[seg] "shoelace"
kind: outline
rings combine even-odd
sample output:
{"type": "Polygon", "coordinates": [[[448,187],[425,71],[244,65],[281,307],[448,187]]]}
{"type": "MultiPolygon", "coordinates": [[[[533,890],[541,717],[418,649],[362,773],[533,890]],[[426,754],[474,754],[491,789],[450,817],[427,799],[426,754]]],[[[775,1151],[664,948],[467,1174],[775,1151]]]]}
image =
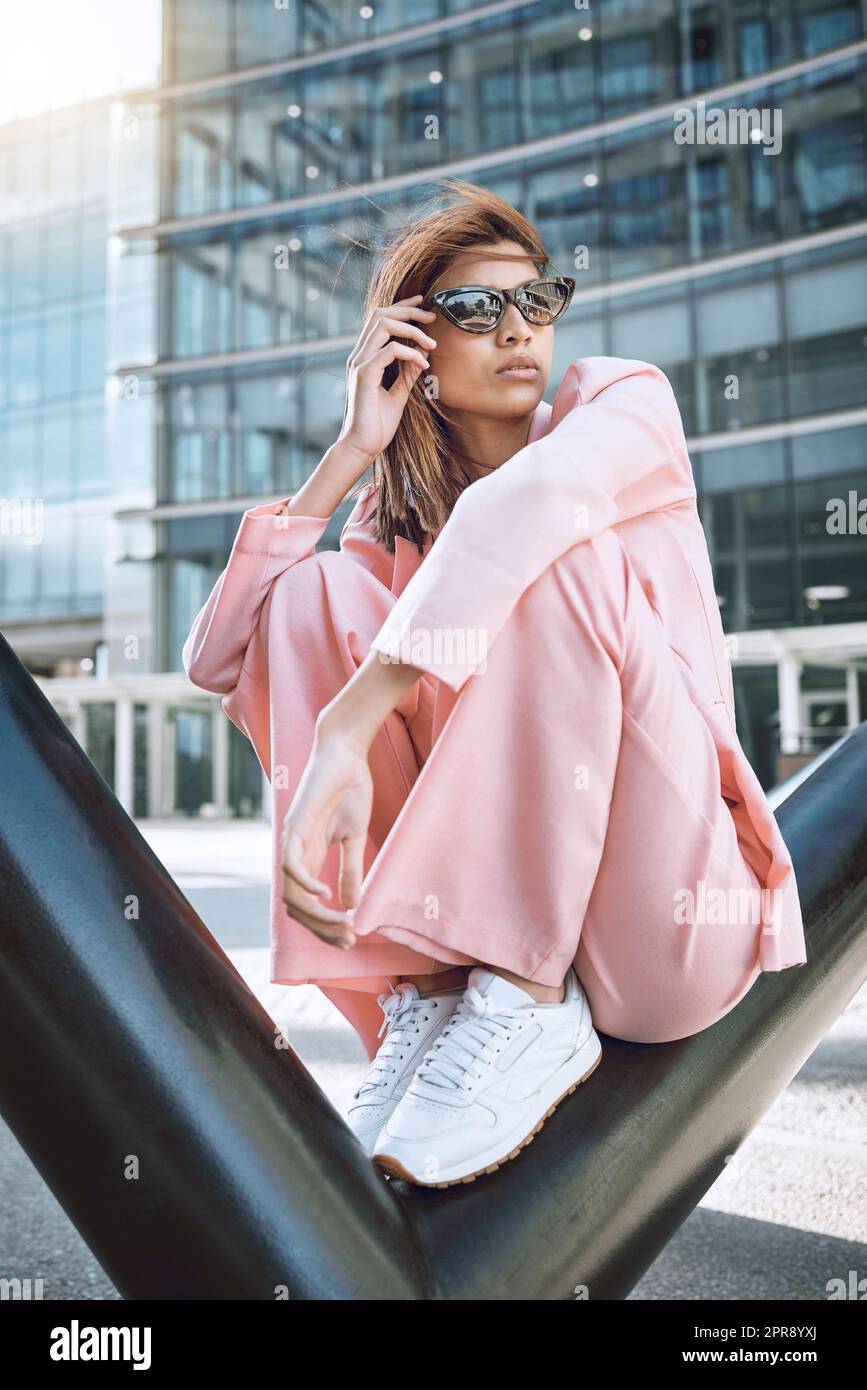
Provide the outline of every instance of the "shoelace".
{"type": "Polygon", "coordinates": [[[405,1033],[410,1025],[415,1026],[418,1010],[432,1008],[431,1000],[423,997],[414,998],[412,986],[404,982],[391,994],[383,993],[377,997],[384,1016],[377,1037],[382,1037],[383,1031],[387,1030],[386,1040],[378,1051],[364,1080],[354,1094],[354,1100],[367,1091],[379,1089],[386,1083],[389,1073],[393,1071],[394,1054],[405,1040],[405,1033]]]}
{"type": "Polygon", "coordinates": [[[466,1089],[468,1077],[479,1075],[473,1069],[474,1062],[489,1060],[491,1043],[494,1037],[509,1041],[517,1025],[527,1019],[531,1011],[529,1006],[509,1006],[483,995],[473,986],[468,985],[454,1014],[426,1054],[415,1076],[445,1089],[456,1090],[466,1089]]]}

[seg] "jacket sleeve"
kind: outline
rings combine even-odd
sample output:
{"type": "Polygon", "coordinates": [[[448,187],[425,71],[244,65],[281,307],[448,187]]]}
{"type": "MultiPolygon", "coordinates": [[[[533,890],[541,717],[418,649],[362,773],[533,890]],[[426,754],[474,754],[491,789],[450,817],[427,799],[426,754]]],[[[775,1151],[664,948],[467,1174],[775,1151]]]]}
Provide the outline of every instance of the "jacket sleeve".
{"type": "Polygon", "coordinates": [[[670,382],[661,369],[645,361],[608,357],[589,357],[571,362],[554,399],[548,432],[463,490],[425,559],[396,602],[371,646],[386,657],[419,666],[457,691],[476,670],[523,592],[568,549],[638,515],[679,505],[697,496],[680,414],[670,382]]]}
{"type": "Polygon", "coordinates": [[[272,582],[281,572],[311,555],[331,518],[278,515],[278,507],[292,499],[288,497],[253,507],[244,512],[227,564],[195,619],[183,647],[182,658],[187,676],[195,685],[218,694],[229,694],[236,687],[248,646],[255,630],[261,608],[272,582]]]}
{"type": "Polygon", "coordinates": [[[372,519],[372,513],[375,500],[375,486],[371,481],[362,488],[357,498],[355,507],[344,523],[340,536],[340,549],[369,571],[387,587],[391,587],[394,571],[395,559],[377,539],[375,526],[372,519]]]}

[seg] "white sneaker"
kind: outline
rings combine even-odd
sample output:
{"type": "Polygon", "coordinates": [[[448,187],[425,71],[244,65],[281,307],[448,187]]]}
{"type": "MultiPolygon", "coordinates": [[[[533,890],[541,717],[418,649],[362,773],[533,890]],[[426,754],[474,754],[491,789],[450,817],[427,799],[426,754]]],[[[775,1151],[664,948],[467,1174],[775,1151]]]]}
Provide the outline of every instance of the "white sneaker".
{"type": "Polygon", "coordinates": [[[356,1090],[346,1117],[347,1122],[369,1155],[381,1129],[407,1088],[415,1068],[425,1051],[446,1024],[460,1002],[464,989],[462,984],[445,990],[421,994],[415,984],[403,981],[396,990],[377,996],[384,1015],[378,1036],[387,1033],[363,1080],[356,1090]]]}
{"type": "Polygon", "coordinates": [[[441,1187],[468,1181],[495,1169],[529,1143],[558,1103],[592,1073],[601,1059],[602,1047],[593,1026],[588,1002],[572,966],[566,974],[564,1001],[540,1005],[527,991],[480,965],[471,970],[461,1003],[418,1064],[404,1093],[377,1136],[372,1157],[388,1174],[424,1185],[441,1187]]]}

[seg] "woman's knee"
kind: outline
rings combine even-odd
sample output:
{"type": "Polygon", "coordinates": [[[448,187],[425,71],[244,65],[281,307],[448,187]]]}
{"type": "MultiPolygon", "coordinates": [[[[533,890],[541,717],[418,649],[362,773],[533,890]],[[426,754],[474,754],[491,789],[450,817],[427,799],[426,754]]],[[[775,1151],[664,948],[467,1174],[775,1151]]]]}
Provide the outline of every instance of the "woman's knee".
{"type": "Polygon", "coordinates": [[[582,955],[579,948],[575,961],[575,970],[587,997],[595,1027],[612,1038],[637,1043],[664,1043],[680,1040],[705,1031],[731,1012],[750,990],[761,972],[758,958],[751,966],[727,981],[721,974],[703,982],[678,977],[667,984],[636,981],[634,989],[618,980],[614,992],[606,986],[582,955]]]}
{"type": "Polygon", "coordinates": [[[289,588],[296,592],[306,589],[321,590],[326,583],[339,585],[350,590],[360,586],[367,571],[347,554],[339,550],[328,549],[317,551],[289,566],[274,579],[274,588],[289,588]]]}
{"type": "Polygon", "coordinates": [[[334,628],[345,626],[362,633],[369,629],[371,641],[393,603],[393,596],[367,569],[341,550],[326,550],[316,552],[286,569],[274,580],[269,597],[269,605],[286,611],[296,631],[307,615],[316,629],[321,631],[322,618],[327,614],[334,628]]]}
{"type": "Polygon", "coordinates": [[[631,1008],[613,1004],[606,999],[595,1009],[591,1003],[594,1026],[611,1037],[630,1042],[659,1044],[680,1040],[703,1032],[718,1022],[736,1007],[752,986],[759,972],[755,972],[738,986],[734,997],[721,1002],[718,997],[702,1002],[653,1000],[650,1006],[637,1003],[631,1008]]]}

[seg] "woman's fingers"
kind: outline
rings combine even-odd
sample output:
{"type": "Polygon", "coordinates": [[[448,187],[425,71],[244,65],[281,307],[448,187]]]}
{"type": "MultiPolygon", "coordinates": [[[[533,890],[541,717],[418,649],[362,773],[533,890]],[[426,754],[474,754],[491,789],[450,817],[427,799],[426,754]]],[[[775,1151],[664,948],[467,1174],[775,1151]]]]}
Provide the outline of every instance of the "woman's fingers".
{"type": "Polygon", "coordinates": [[[366,834],[347,836],[339,842],[340,851],[339,893],[341,902],[348,908],[358,906],[364,873],[363,866],[363,857],[366,838],[366,834]]]}
{"type": "Polygon", "coordinates": [[[429,369],[431,364],[429,360],[422,351],[400,343],[392,339],[371,356],[361,360],[356,364],[359,375],[381,375],[382,370],[398,357],[402,358],[421,367],[429,369]]]}
{"type": "Polygon", "coordinates": [[[312,876],[303,861],[301,837],[297,830],[290,830],[284,836],[282,898],[290,914],[326,941],[339,946],[353,945],[355,938],[345,913],[325,906],[317,900],[321,894],[331,894],[328,885],[312,876]],[[304,901],[308,896],[314,897],[314,902],[304,901]]]}
{"type": "Polygon", "coordinates": [[[384,316],[379,318],[365,346],[369,348],[377,348],[382,346],[392,337],[408,337],[418,341],[420,345],[428,350],[437,346],[436,340],[417,324],[410,322],[402,322],[395,316],[384,316]]]}
{"type": "Polygon", "coordinates": [[[355,936],[350,925],[344,925],[342,916],[335,924],[328,918],[324,919],[320,917],[318,908],[300,906],[297,900],[297,886],[289,885],[288,890],[285,884],[286,875],[284,871],[284,883],[283,900],[290,915],[327,944],[345,948],[351,947],[355,942],[355,936]]]}
{"type": "Polygon", "coordinates": [[[329,943],[346,947],[355,944],[355,929],[345,909],[358,904],[361,895],[364,850],[366,846],[373,794],[372,780],[366,757],[352,739],[323,737],[314,746],[291,805],[284,819],[281,846],[283,877],[282,897],[289,914],[329,943]],[[333,896],[330,884],[318,878],[333,841],[340,845],[339,904],[329,907],[322,899],[333,896]]]}
{"type": "Polygon", "coordinates": [[[283,867],[299,884],[309,892],[317,895],[321,894],[330,896],[330,890],[328,885],[312,876],[303,861],[303,849],[301,837],[297,830],[289,830],[284,836],[283,867]]]}
{"type": "Polygon", "coordinates": [[[409,336],[408,329],[412,328],[421,335],[429,337],[421,326],[412,322],[412,318],[417,315],[429,323],[431,319],[436,319],[436,312],[429,310],[422,310],[416,301],[423,296],[415,296],[408,300],[398,301],[391,305],[373,309],[365,322],[361,333],[347,363],[348,366],[354,366],[363,357],[369,356],[371,344],[375,338],[378,343],[382,341],[380,326],[383,320],[390,317],[393,326],[387,332],[397,332],[399,336],[409,336]],[[399,324],[394,320],[401,320],[399,324]]]}

